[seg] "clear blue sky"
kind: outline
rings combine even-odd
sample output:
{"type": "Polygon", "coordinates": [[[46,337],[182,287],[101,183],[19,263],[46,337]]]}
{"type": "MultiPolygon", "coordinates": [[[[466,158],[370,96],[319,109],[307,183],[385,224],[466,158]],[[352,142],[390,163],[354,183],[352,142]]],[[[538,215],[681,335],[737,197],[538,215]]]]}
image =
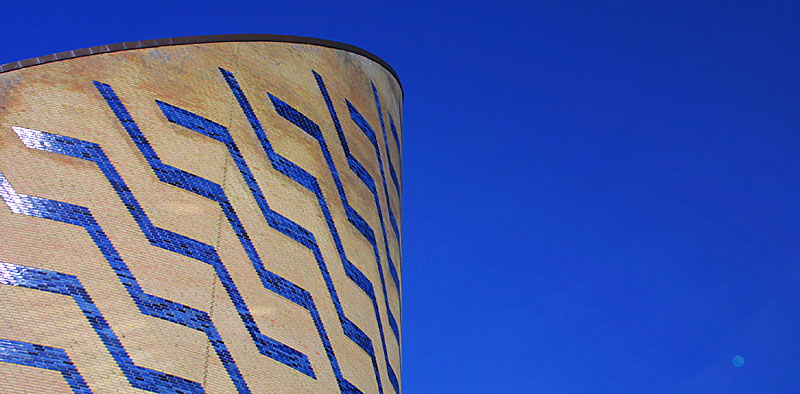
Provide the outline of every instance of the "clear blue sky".
{"type": "Polygon", "coordinates": [[[176,36],[235,33],[291,34],[330,39],[362,47],[382,57],[398,71],[405,89],[403,224],[403,384],[405,393],[800,393],[800,37],[800,2],[640,2],[518,2],[514,3],[420,2],[259,2],[145,1],[87,6],[74,2],[6,1],[1,8],[0,63],[100,44],[176,36]],[[737,369],[731,360],[739,354],[746,363],[737,369]]]}

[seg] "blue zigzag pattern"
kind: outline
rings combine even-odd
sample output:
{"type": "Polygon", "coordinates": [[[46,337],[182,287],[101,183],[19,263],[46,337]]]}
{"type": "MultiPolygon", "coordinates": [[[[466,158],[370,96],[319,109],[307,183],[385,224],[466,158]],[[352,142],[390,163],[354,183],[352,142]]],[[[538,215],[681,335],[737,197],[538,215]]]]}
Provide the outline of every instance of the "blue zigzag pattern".
{"type": "MultiPolygon", "coordinates": [[[[368,123],[355,108],[352,104],[348,103],[351,114],[351,118],[357,123],[364,133],[370,140],[374,147],[381,175],[384,192],[391,225],[394,231],[396,240],[400,243],[400,235],[395,217],[390,202],[382,158],[375,134],[368,123]]],[[[388,147],[388,140],[382,112],[381,105],[375,86],[371,84],[378,115],[381,127],[390,169],[396,184],[396,175],[391,160],[391,156],[388,147]]]]}
{"type": "MultiPolygon", "coordinates": [[[[397,131],[395,127],[390,113],[390,119],[391,129],[396,146],[399,152],[402,152],[402,148],[398,135],[397,131]]],[[[402,165],[402,156],[401,154],[400,161],[401,167],[402,165]]],[[[399,188],[398,191],[399,193],[399,188]]]]}
{"type": "MultiPolygon", "coordinates": [[[[330,171],[349,221],[368,239],[373,247],[380,276],[388,316],[391,324],[395,320],[389,308],[383,272],[380,263],[380,258],[372,229],[358,212],[350,206],[337,170],[325,140],[318,125],[310,119],[289,105],[268,92],[270,98],[277,113],[318,141],[319,145],[330,171]]],[[[368,296],[372,301],[379,330],[389,378],[395,390],[399,393],[399,384],[393,369],[389,361],[380,313],[372,284],[349,260],[346,256],[333,221],[329,220],[329,225],[331,233],[339,251],[340,257],[344,264],[346,273],[368,296]]],[[[320,204],[327,213],[327,204],[323,205],[324,199],[320,194],[320,204]]],[[[371,355],[374,361],[374,350],[363,349],[371,355]]],[[[323,80],[318,74],[313,72],[319,83],[323,80]]]]}
{"type": "MultiPolygon", "coordinates": [[[[384,132],[384,136],[385,148],[387,152],[387,161],[389,165],[390,173],[392,179],[395,186],[395,191],[399,202],[400,200],[400,187],[397,175],[391,157],[391,153],[385,131],[384,132]]],[[[390,127],[391,131],[396,143],[397,148],[400,149],[396,128],[391,114],[388,114],[389,118],[390,127]]],[[[400,242],[400,237],[397,241],[400,242]]],[[[398,233],[398,237],[401,235],[398,233]]]]}
{"type": "MultiPolygon", "coordinates": [[[[26,146],[92,161],[101,169],[151,244],[210,264],[216,272],[260,352],[311,377],[316,378],[307,356],[262,334],[214,248],[200,242],[153,225],[99,146],[82,140],[26,129],[14,128],[26,146]]],[[[266,288],[307,309],[311,314],[342,392],[355,393],[361,392],[343,377],[331,345],[310,293],[265,269],[248,235],[221,187],[205,179],[162,163],[111,87],[95,80],[94,84],[160,180],[217,202],[231,225],[266,288]]],[[[269,225],[310,249],[314,255],[346,335],[363,349],[372,359],[379,391],[383,392],[372,340],[345,316],[328,271],[313,234],[269,208],[263,194],[228,131],[223,126],[174,106],[156,101],[167,119],[225,144],[269,225]]],[[[76,207],[73,213],[84,209],[90,220],[83,224],[111,264],[142,313],[205,332],[240,394],[250,391],[207,313],[177,303],[144,293],[87,209],[69,204],[16,194],[3,177],[0,191],[8,205],[8,196],[46,201],[43,206],[76,207]]],[[[316,178],[273,150],[269,141],[238,83],[230,72],[220,69],[261,143],[274,168],[315,194],[339,253],[346,273],[372,300],[379,328],[389,378],[396,392],[400,390],[396,376],[389,362],[380,314],[372,284],[360,270],[347,259],[328,207],[316,178]]],[[[382,267],[373,230],[349,204],[338,174],[318,125],[284,102],[269,93],[272,103],[278,113],[317,140],[328,164],[350,221],[373,246],[380,275],[389,322],[399,342],[399,330],[389,307],[382,267]]],[[[202,392],[202,387],[195,382],[135,366],[129,368],[124,357],[120,359],[109,349],[133,386],[159,392],[202,392]],[[151,376],[138,377],[149,373],[160,381],[153,383],[151,376]]],[[[322,78],[314,71],[317,81],[335,124],[350,166],[373,194],[382,228],[390,270],[399,290],[399,278],[391,258],[375,183],[361,163],[351,155],[322,78]]],[[[399,241],[399,233],[389,201],[387,186],[375,133],[356,109],[347,101],[353,119],[371,141],[378,157],[391,222],[399,241]]],[[[376,89],[373,84],[373,89],[388,155],[388,143],[376,89]]],[[[390,172],[399,194],[399,185],[389,156],[390,172]]],[[[393,137],[398,140],[393,121],[389,114],[393,137]]]]}
{"type": "MultiPolygon", "coordinates": [[[[353,156],[349,149],[346,138],[335,110],[321,77],[315,73],[321,91],[328,106],[329,112],[332,118],[349,165],[352,170],[372,193],[381,225],[387,259],[391,276],[394,280],[397,287],[398,293],[400,293],[401,285],[400,279],[396,268],[390,254],[381,205],[377,193],[377,189],[374,180],[357,158],[353,156]]],[[[368,124],[347,99],[346,102],[352,116],[358,116],[354,119],[373,145],[375,149],[383,178],[383,170],[382,163],[378,149],[375,134],[368,124]]],[[[389,316],[390,324],[396,337],[400,340],[399,331],[396,322],[390,312],[389,316]]],[[[374,234],[370,229],[369,233],[361,233],[374,245],[376,245],[374,234]]],[[[389,206],[390,219],[394,224],[394,217],[391,209],[389,206]]],[[[386,190],[385,177],[384,179],[384,190],[386,190]]]]}
{"type": "MultiPolygon", "coordinates": [[[[359,127],[373,145],[378,163],[382,180],[384,193],[386,199],[390,222],[395,232],[396,238],[399,242],[398,228],[395,220],[389,199],[388,191],[383,167],[382,160],[375,133],[369,124],[352,104],[347,99],[346,102],[352,119],[359,127]]],[[[401,285],[396,268],[392,259],[389,248],[389,241],[386,233],[381,206],[374,181],[368,173],[365,173],[365,177],[361,179],[368,187],[373,195],[381,224],[382,234],[384,238],[385,248],[387,259],[391,273],[400,293],[401,285]]],[[[399,342],[400,338],[399,330],[396,323],[390,318],[390,324],[399,342]]],[[[383,120],[381,112],[380,104],[377,98],[377,94],[373,84],[378,113],[383,128],[383,120]]],[[[344,137],[343,133],[340,137],[344,137]]]]}
{"type": "MultiPolygon", "coordinates": [[[[382,114],[381,105],[375,85],[371,84],[372,89],[383,134],[384,146],[391,177],[395,186],[395,191],[398,198],[398,202],[401,202],[400,195],[400,189],[398,180],[391,157],[391,152],[389,146],[386,130],[382,114]]],[[[401,245],[401,238],[392,208],[381,158],[380,151],[377,146],[377,143],[373,142],[380,170],[386,202],[391,224],[395,233],[395,238],[398,244],[401,245]]],[[[398,141],[396,130],[391,114],[388,113],[391,130],[396,142],[398,141]]],[[[388,251],[388,240],[384,234],[387,250],[387,254],[391,269],[395,271],[395,268],[388,251]]],[[[396,282],[398,287],[398,292],[401,292],[400,282],[396,282]]],[[[402,310],[402,297],[399,297],[401,308],[402,310]]],[[[364,119],[364,122],[370,130],[368,123],[364,119]]],[[[363,132],[365,128],[359,125],[363,132]]],[[[397,275],[396,270],[393,275],[397,275]]]]}
{"type": "MultiPolygon", "coordinates": [[[[400,280],[391,258],[382,212],[376,190],[374,180],[357,158],[351,153],[335,108],[322,78],[318,73],[314,72],[314,75],[333,122],[349,167],[372,193],[381,226],[386,254],[391,274],[396,283],[399,299],[400,291],[400,280]]],[[[361,217],[349,203],[343,188],[340,184],[338,189],[350,221],[373,247],[376,261],[381,279],[389,322],[398,341],[398,347],[400,343],[399,330],[389,307],[384,276],[379,252],[374,231],[361,217]]],[[[398,388],[396,376],[393,371],[389,369],[390,377],[398,388]]],[[[388,361],[386,353],[386,347],[384,341],[384,354],[388,361]]],[[[346,100],[349,107],[351,104],[346,100]]]]}
{"type": "MultiPolygon", "coordinates": [[[[111,266],[136,303],[142,313],[185,325],[199,326],[205,323],[207,318],[203,313],[173,302],[143,293],[137,282],[102,229],[87,208],[73,204],[17,193],[0,171],[0,198],[14,213],[47,219],[83,227],[111,266]],[[176,317],[182,318],[182,322],[177,321],[176,317]]],[[[13,267],[5,266],[10,273],[8,277],[17,277],[21,281],[5,283],[61,294],[71,295],[132,386],[136,388],[153,392],[182,394],[193,393],[204,393],[202,386],[194,381],[135,365],[107,322],[78,282],[72,282],[59,275],[50,275],[45,271],[14,271],[13,267]]],[[[51,141],[45,139],[40,142],[41,149],[58,151],[63,148],[59,145],[50,147],[51,141]]],[[[84,152],[92,158],[96,154],[103,155],[96,144],[95,148],[84,152]]]]}
{"type": "MultiPolygon", "coordinates": [[[[94,83],[161,181],[177,186],[217,202],[222,209],[248,255],[264,287],[284,297],[309,311],[316,327],[341,391],[346,394],[362,392],[343,377],[331,344],[311,294],[287,280],[267,270],[264,266],[252,242],[221,187],[213,182],[162,163],[140,130],[110,86],[99,82],[94,83]]],[[[177,248],[174,250],[214,265],[219,275],[257,346],[262,353],[313,378],[316,377],[308,359],[305,355],[260,333],[244,302],[214,249],[207,245],[202,245],[209,251],[196,258],[190,247],[177,248]]],[[[249,187],[264,199],[258,187],[243,158],[226,128],[209,120],[162,102],[156,101],[167,119],[225,144],[249,187]]],[[[270,226],[312,250],[319,263],[321,256],[313,234],[277,212],[270,210],[264,215],[270,226]]],[[[328,285],[332,288],[323,262],[320,267],[328,285]]],[[[288,169],[294,174],[302,170],[295,166],[288,169]]],[[[193,244],[185,243],[189,246],[200,244],[192,240],[193,244]]],[[[353,325],[357,333],[364,334],[353,325]]]]}
{"type": "MultiPolygon", "coordinates": [[[[375,182],[362,164],[351,153],[339,119],[322,78],[315,72],[314,74],[321,92],[329,110],[330,115],[333,121],[349,166],[352,170],[372,193],[381,226],[385,249],[390,272],[397,286],[398,293],[400,293],[401,283],[390,253],[381,206],[377,193],[375,182]]],[[[365,222],[363,226],[353,222],[356,227],[372,245],[375,253],[384,291],[384,295],[386,298],[386,289],[374,232],[365,222]]],[[[399,329],[388,305],[388,299],[385,298],[387,313],[390,325],[399,343],[400,339],[399,329]]],[[[364,127],[371,131],[369,126],[348,100],[346,100],[349,110],[357,114],[362,124],[357,123],[363,131],[364,127]]],[[[371,135],[367,133],[367,137],[373,142],[377,152],[382,176],[383,171],[374,131],[371,135]]],[[[339,193],[343,196],[343,202],[348,212],[356,212],[347,201],[342,188],[339,193]]],[[[390,218],[394,218],[390,208],[390,218]]],[[[386,190],[385,177],[384,179],[384,190],[386,190]]]]}
{"type": "MultiPolygon", "coordinates": [[[[221,68],[219,69],[236,99],[243,113],[248,120],[264,150],[273,168],[291,179],[308,190],[314,193],[334,239],[338,240],[338,235],[317,179],[309,173],[275,151],[244,93],[234,75],[228,71],[221,68]]],[[[321,273],[325,282],[341,324],[344,334],[370,355],[372,360],[378,386],[379,392],[383,392],[378,368],[372,348],[372,340],[359,327],[346,317],[331,277],[318,245],[314,242],[304,244],[314,255],[321,273]]],[[[229,150],[247,183],[258,206],[270,226],[280,225],[272,218],[281,216],[271,209],[253,176],[231,139],[229,150]]],[[[202,133],[198,118],[206,122],[210,122],[186,111],[178,109],[187,117],[195,120],[181,123],[181,118],[164,111],[167,118],[176,123],[202,133]]],[[[344,257],[343,264],[348,276],[354,279],[359,286],[363,288],[371,288],[371,284],[363,274],[344,257]]],[[[343,251],[341,244],[337,242],[337,248],[342,256],[343,251]]]]}
{"type": "MultiPolygon", "coordinates": [[[[91,391],[65,351],[61,349],[42,345],[6,339],[0,339],[0,362],[5,362],[60,372],[62,376],[75,394],[91,394],[91,391]]],[[[18,281],[28,282],[24,284],[12,284],[22,287],[33,288],[41,284],[34,279],[32,284],[27,278],[15,276],[16,272],[31,268],[0,262],[0,283],[11,284],[7,281],[18,281]]]]}
{"type": "MultiPolygon", "coordinates": [[[[346,273],[373,301],[382,338],[383,330],[372,285],[363,273],[354,266],[346,257],[327,204],[315,177],[274,151],[267,136],[233,74],[224,69],[220,69],[230,88],[235,96],[274,168],[316,195],[320,207],[340,255],[346,273]]],[[[271,210],[249,168],[226,129],[218,124],[183,109],[157,101],[167,119],[174,123],[213,138],[225,144],[263,214],[270,225],[274,226],[272,218],[276,213],[271,210]]],[[[379,392],[383,392],[380,377],[371,339],[360,329],[346,317],[342,308],[323,258],[315,242],[308,245],[316,257],[345,334],[355,342],[371,357],[376,376],[379,392]]],[[[277,112],[286,118],[290,112],[298,119],[305,119],[312,127],[300,126],[324,145],[319,128],[304,116],[275,97],[270,95],[277,112]]],[[[392,370],[390,379],[397,390],[397,380],[392,370]]],[[[338,174],[334,167],[330,167],[337,182],[338,174]]],[[[327,153],[326,161],[332,166],[332,160],[327,153]]],[[[323,150],[328,153],[326,145],[323,150]]]]}

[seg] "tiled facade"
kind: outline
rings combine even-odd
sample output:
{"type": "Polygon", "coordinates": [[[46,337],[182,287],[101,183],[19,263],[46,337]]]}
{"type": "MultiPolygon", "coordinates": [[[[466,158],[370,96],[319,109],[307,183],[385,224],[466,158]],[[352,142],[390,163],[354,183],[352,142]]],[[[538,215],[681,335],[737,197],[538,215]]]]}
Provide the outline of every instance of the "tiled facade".
{"type": "Polygon", "coordinates": [[[158,46],[83,56],[0,72],[0,393],[304,393],[397,393],[401,385],[401,179],[402,91],[394,73],[375,60],[349,50],[318,45],[283,42],[238,41],[158,46]]]}

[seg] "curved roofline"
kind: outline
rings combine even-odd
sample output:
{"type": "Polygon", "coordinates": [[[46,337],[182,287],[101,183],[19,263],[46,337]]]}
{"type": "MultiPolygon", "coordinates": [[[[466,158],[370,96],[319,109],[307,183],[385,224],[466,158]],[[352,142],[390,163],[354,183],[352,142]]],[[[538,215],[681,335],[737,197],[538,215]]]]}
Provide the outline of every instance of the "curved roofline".
{"type": "Polygon", "coordinates": [[[395,70],[385,61],[367,50],[348,44],[322,39],[301,36],[266,34],[225,34],[223,35],[204,35],[133,41],[60,52],[54,54],[32,58],[0,65],[0,73],[52,62],[86,56],[128,50],[188,44],[230,42],[278,42],[314,45],[336,49],[343,50],[363,56],[379,64],[392,74],[399,84],[402,92],[402,85],[399,77],[395,70]]]}

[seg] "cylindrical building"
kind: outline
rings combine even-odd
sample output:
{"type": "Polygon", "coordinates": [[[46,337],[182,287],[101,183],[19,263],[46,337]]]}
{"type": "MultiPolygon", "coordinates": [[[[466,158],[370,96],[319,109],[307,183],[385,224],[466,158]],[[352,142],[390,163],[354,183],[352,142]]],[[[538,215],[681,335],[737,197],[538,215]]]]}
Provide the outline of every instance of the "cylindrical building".
{"type": "Polygon", "coordinates": [[[0,393],[278,393],[395,393],[400,391],[401,295],[401,180],[402,90],[396,74],[383,60],[359,48],[323,40],[270,34],[190,37],[125,43],[77,50],[0,66],[0,393]]]}

